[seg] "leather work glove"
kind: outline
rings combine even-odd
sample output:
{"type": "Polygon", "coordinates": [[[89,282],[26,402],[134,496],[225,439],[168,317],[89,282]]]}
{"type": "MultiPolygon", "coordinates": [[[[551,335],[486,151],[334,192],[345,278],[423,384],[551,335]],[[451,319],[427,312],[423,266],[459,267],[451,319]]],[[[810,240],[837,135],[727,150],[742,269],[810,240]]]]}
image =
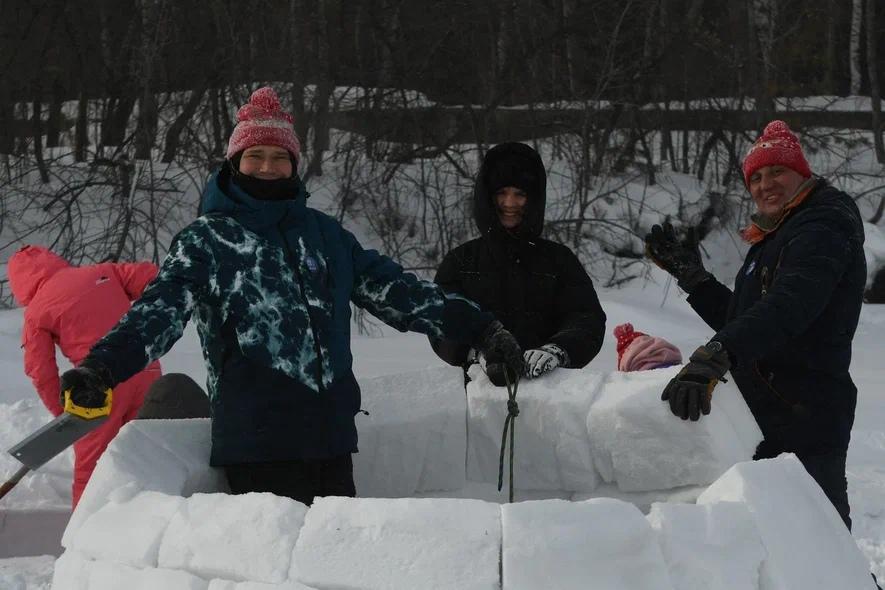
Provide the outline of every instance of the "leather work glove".
{"type": "Polygon", "coordinates": [[[109,371],[103,366],[96,364],[90,364],[86,361],[79,366],[63,373],[60,378],[61,387],[60,400],[63,407],[65,406],[65,392],[70,390],[70,399],[73,404],[85,408],[104,408],[109,405],[107,390],[111,388],[112,378],[109,371]]]}
{"type": "Polygon", "coordinates": [[[669,402],[672,413],[684,420],[689,419],[696,422],[702,415],[710,414],[712,394],[714,388],[730,368],[730,360],[720,341],[712,341],[695,350],[684,367],[665,387],[661,399],[669,402]]]}
{"type": "Polygon", "coordinates": [[[562,348],[555,344],[550,343],[542,346],[537,349],[532,349],[526,350],[524,354],[525,370],[525,376],[529,378],[536,378],[559,367],[568,365],[568,355],[562,348]]]}
{"type": "Polygon", "coordinates": [[[506,384],[504,371],[509,370],[511,383],[524,373],[524,362],[521,347],[512,334],[504,328],[500,321],[493,320],[480,337],[476,347],[485,362],[485,371],[494,385],[501,386],[506,384]]]}
{"type": "Polygon", "coordinates": [[[654,263],[674,277],[677,281],[678,286],[687,293],[691,293],[696,286],[713,276],[704,268],[699,249],[699,243],[694,227],[689,227],[683,240],[679,240],[673,227],[669,222],[665,222],[661,225],[654,225],[650,233],[645,236],[645,253],[654,263]]]}

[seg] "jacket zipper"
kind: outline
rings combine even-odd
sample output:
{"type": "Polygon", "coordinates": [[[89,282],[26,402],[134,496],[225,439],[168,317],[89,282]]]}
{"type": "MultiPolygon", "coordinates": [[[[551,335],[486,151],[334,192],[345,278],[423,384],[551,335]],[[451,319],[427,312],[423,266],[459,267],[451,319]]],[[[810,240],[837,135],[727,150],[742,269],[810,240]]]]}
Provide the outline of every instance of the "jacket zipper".
{"type": "Polygon", "coordinates": [[[768,267],[766,266],[762,269],[760,278],[761,286],[761,293],[763,296],[767,294],[768,288],[773,280],[781,264],[786,244],[780,251],[774,268],[771,274],[770,280],[769,281],[768,267]]]}

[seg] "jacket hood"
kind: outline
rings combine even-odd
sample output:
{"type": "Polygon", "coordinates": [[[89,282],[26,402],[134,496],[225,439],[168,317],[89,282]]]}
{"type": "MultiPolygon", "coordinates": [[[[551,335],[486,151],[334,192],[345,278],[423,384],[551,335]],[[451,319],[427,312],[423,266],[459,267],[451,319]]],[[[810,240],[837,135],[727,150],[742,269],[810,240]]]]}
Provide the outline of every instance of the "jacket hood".
{"type": "Polygon", "coordinates": [[[299,179],[297,191],[291,199],[276,201],[261,200],[253,198],[240,187],[231,181],[229,165],[225,164],[220,170],[211,176],[202,197],[200,214],[223,214],[231,216],[250,230],[259,232],[263,229],[293,222],[302,217],[306,207],[307,191],[299,179]]]}
{"type": "Polygon", "coordinates": [[[27,306],[32,300],[43,283],[60,270],[72,266],[65,259],[44,247],[28,245],[23,247],[10,258],[7,265],[7,273],[14,297],[21,306],[27,306]]]}
{"type": "Polygon", "coordinates": [[[503,186],[518,186],[528,193],[526,209],[522,222],[517,230],[520,237],[535,238],[539,237],[543,229],[544,215],[546,204],[546,171],[540,156],[533,148],[525,144],[516,142],[508,142],[493,147],[486,153],[476,179],[474,190],[474,218],[480,233],[485,234],[492,229],[503,230],[498,218],[496,205],[494,204],[492,191],[503,186]]]}

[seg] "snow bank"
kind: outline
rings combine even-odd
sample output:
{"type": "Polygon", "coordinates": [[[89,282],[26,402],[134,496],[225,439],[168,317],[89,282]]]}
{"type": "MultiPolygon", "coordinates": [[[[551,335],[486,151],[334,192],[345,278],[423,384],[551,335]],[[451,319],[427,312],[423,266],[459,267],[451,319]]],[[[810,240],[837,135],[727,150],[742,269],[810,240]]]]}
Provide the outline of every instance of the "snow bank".
{"type": "Polygon", "coordinates": [[[880,227],[864,221],[865,242],[864,240],[864,251],[867,268],[867,276],[866,285],[870,286],[874,277],[878,271],[885,267],[885,233],[880,227]]]}
{"type": "MultiPolygon", "coordinates": [[[[29,473],[27,477],[23,478],[3,500],[4,507],[14,506],[18,510],[69,510],[71,505],[71,486],[73,467],[73,449],[68,449],[55,457],[37,471],[29,473]]],[[[0,480],[5,481],[21,467],[21,463],[10,454],[5,451],[45,425],[53,418],[34,393],[29,392],[31,397],[7,404],[0,402],[0,422],[3,426],[0,432],[0,480]]],[[[11,376],[21,372],[21,363],[15,365],[0,358],[0,373],[5,380],[11,376]]],[[[0,391],[0,400],[4,392],[0,391]]]]}

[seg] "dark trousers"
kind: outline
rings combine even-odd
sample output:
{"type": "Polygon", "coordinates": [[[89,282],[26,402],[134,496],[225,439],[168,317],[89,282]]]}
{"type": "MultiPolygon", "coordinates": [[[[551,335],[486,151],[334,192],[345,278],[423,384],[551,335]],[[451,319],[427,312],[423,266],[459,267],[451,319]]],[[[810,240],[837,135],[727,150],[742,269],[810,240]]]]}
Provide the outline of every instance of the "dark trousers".
{"type": "MultiPolygon", "coordinates": [[[[852,522],[850,516],[850,509],[847,491],[846,466],[846,455],[837,453],[829,453],[818,455],[797,454],[797,457],[811,476],[816,482],[836,509],[845,524],[850,532],[852,522]]],[[[783,450],[770,448],[763,443],[758,448],[754,459],[764,459],[776,457],[783,450]]]]}
{"type": "Polygon", "coordinates": [[[349,454],[320,460],[299,460],[275,462],[251,463],[228,465],[224,467],[232,494],[241,494],[251,492],[268,492],[281,496],[288,497],[307,505],[311,505],[315,496],[340,496],[355,497],[352,456],[349,454]]]}
{"type": "Polygon", "coordinates": [[[847,491],[846,466],[846,456],[834,454],[807,456],[797,455],[806,470],[818,484],[831,502],[850,531],[852,523],[850,516],[850,509],[847,491]]]}

